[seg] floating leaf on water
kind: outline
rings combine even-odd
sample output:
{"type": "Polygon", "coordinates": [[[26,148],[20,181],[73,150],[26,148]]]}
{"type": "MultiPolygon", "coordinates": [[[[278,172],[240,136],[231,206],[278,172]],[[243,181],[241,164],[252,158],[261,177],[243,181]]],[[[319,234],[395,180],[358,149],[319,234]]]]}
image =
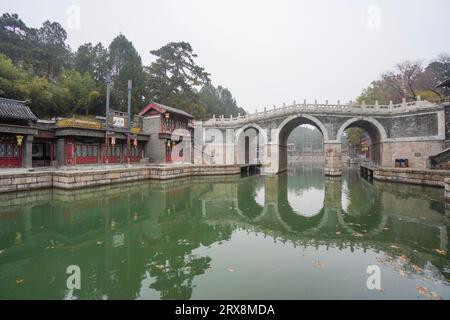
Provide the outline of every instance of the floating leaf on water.
{"type": "Polygon", "coordinates": [[[400,249],[398,246],[394,245],[390,245],[390,248],[396,249],[400,249]]]}
{"type": "Polygon", "coordinates": [[[160,269],[164,269],[164,265],[163,265],[157,264],[159,265],[155,265],[156,268],[162,270],[160,269]]]}
{"type": "Polygon", "coordinates": [[[441,255],[446,255],[446,251],[444,250],[438,249],[434,249],[432,250],[441,255]]]}
{"type": "Polygon", "coordinates": [[[97,241],[97,245],[100,245],[104,243],[101,241],[97,241]]]}
{"type": "Polygon", "coordinates": [[[388,229],[390,228],[387,227],[383,228],[383,230],[390,230],[388,229]]]}
{"type": "Polygon", "coordinates": [[[235,272],[235,269],[231,267],[227,269],[229,272],[235,272]]]}
{"type": "Polygon", "coordinates": [[[426,295],[428,294],[428,289],[425,287],[423,287],[418,285],[417,284],[416,289],[419,294],[426,295]]]}
{"type": "Polygon", "coordinates": [[[341,233],[342,232],[338,231],[337,230],[336,235],[340,235],[341,233]]]}
{"type": "Polygon", "coordinates": [[[4,253],[6,251],[4,250],[0,250],[0,255],[4,253]]]}
{"type": "Polygon", "coordinates": [[[429,294],[432,299],[439,300],[443,300],[443,297],[437,293],[432,291],[433,292],[429,292],[431,293],[429,294]]]}
{"type": "Polygon", "coordinates": [[[424,220],[426,220],[426,217],[419,217],[419,219],[424,220]]]}
{"type": "Polygon", "coordinates": [[[400,276],[405,277],[407,277],[407,273],[403,270],[399,270],[399,272],[400,276]]]}
{"type": "Polygon", "coordinates": [[[16,284],[20,285],[20,284],[24,283],[25,279],[21,278],[20,279],[16,279],[16,284]]]}
{"type": "Polygon", "coordinates": [[[413,271],[419,272],[423,272],[423,269],[418,266],[414,264],[413,263],[412,268],[415,270],[413,271]]]}

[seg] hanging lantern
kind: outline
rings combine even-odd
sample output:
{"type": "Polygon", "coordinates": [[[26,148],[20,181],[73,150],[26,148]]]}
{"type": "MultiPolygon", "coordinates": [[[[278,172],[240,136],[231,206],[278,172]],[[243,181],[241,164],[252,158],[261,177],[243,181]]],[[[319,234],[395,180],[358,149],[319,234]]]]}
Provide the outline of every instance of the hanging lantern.
{"type": "Polygon", "coordinates": [[[113,147],[116,143],[116,141],[115,137],[111,137],[111,144],[113,147]]]}
{"type": "Polygon", "coordinates": [[[16,136],[17,144],[19,147],[22,145],[23,137],[22,135],[18,135],[16,136]]]}
{"type": "Polygon", "coordinates": [[[170,140],[167,140],[167,147],[170,147],[171,145],[171,144],[170,140]]]}
{"type": "Polygon", "coordinates": [[[165,113],[165,118],[168,119],[170,118],[170,114],[169,113],[165,113]]]}
{"type": "Polygon", "coordinates": [[[135,138],[133,142],[134,147],[137,147],[138,145],[138,140],[135,138]]]}

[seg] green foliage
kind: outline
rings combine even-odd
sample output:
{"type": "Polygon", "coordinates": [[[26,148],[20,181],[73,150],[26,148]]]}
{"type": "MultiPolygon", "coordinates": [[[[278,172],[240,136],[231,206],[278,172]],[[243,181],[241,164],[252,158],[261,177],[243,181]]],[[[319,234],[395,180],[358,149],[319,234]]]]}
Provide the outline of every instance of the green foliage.
{"type": "Polygon", "coordinates": [[[149,52],[157,57],[156,61],[151,64],[146,70],[146,76],[147,90],[155,101],[183,109],[197,117],[201,117],[205,116],[207,112],[207,108],[201,99],[197,91],[199,87],[209,82],[209,74],[201,67],[196,64],[194,60],[197,56],[194,52],[190,44],[185,42],[172,42],[156,50],[149,52]]]}
{"type": "Polygon", "coordinates": [[[4,13],[0,18],[0,96],[20,100],[30,100],[32,109],[38,117],[69,116],[73,114],[104,114],[106,89],[105,80],[107,72],[111,71],[113,78],[113,84],[111,92],[111,107],[123,111],[127,110],[128,79],[133,81],[132,98],[132,112],[136,112],[152,100],[181,109],[201,118],[215,114],[234,114],[245,112],[237,107],[234,99],[228,89],[207,85],[210,81],[208,73],[193,61],[197,56],[188,42],[172,42],[156,50],[150,51],[157,59],[148,67],[143,66],[141,58],[131,42],[120,33],[106,49],[101,43],[95,45],[88,43],[81,45],[73,54],[66,42],[68,34],[59,23],[47,21],[38,29],[30,28],[15,14],[4,13]],[[199,92],[202,85],[205,90],[199,92]]]}
{"type": "Polygon", "coordinates": [[[246,113],[244,109],[238,107],[234,98],[231,93],[228,89],[221,86],[215,87],[210,83],[206,83],[199,92],[201,101],[203,102],[207,109],[206,116],[208,117],[223,115],[228,118],[230,115],[237,116],[239,112],[242,116],[246,113]]]}

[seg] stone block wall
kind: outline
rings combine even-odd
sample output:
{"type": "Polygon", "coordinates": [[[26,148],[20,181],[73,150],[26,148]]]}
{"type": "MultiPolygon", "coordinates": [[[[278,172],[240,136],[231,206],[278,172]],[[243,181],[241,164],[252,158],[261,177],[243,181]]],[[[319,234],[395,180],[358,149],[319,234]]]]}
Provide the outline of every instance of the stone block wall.
{"type": "Polygon", "coordinates": [[[72,189],[77,189],[95,186],[103,186],[126,182],[130,182],[150,179],[165,180],[183,177],[196,176],[238,175],[241,171],[240,165],[180,165],[178,166],[163,167],[153,166],[143,166],[127,168],[87,170],[81,171],[56,171],[7,174],[0,174],[0,193],[49,188],[72,189]]]}
{"type": "Polygon", "coordinates": [[[446,178],[450,178],[450,171],[442,170],[416,169],[408,168],[375,168],[373,174],[373,178],[377,180],[388,181],[393,182],[408,183],[412,184],[433,186],[440,187],[444,187],[445,183],[444,181],[446,178]]]}
{"type": "Polygon", "coordinates": [[[324,146],[325,163],[324,174],[327,176],[341,176],[342,164],[341,143],[325,143],[324,146]]]}
{"type": "Polygon", "coordinates": [[[23,173],[5,174],[0,175],[0,193],[8,192],[23,191],[37,189],[50,188],[53,184],[53,177],[52,172],[31,172],[27,173],[23,173]]]}
{"type": "Polygon", "coordinates": [[[382,160],[381,165],[387,167],[395,167],[395,159],[408,159],[409,167],[421,169],[425,169],[427,166],[427,161],[429,157],[442,151],[444,147],[443,141],[423,141],[407,142],[401,141],[403,142],[382,143],[382,160]]]}

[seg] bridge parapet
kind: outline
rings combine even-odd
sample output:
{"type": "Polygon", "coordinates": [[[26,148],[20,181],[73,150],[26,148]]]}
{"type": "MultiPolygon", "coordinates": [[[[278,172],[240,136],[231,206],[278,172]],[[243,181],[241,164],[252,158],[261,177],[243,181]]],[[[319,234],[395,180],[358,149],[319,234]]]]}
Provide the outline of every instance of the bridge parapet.
{"type": "Polygon", "coordinates": [[[435,107],[442,103],[448,102],[448,100],[431,102],[423,100],[419,98],[415,101],[407,102],[404,98],[402,103],[393,104],[391,100],[390,104],[382,105],[377,102],[373,105],[367,105],[363,102],[362,104],[356,104],[351,101],[342,105],[339,100],[336,104],[329,104],[327,100],[325,103],[317,103],[317,99],[314,103],[307,103],[305,99],[302,104],[294,102],[292,105],[283,105],[277,108],[276,106],[270,109],[264,108],[263,111],[242,115],[226,117],[222,116],[218,117],[214,117],[204,122],[205,126],[222,125],[236,125],[244,123],[273,118],[302,112],[307,113],[321,113],[337,114],[360,115],[386,115],[399,114],[418,111],[435,107]]]}

